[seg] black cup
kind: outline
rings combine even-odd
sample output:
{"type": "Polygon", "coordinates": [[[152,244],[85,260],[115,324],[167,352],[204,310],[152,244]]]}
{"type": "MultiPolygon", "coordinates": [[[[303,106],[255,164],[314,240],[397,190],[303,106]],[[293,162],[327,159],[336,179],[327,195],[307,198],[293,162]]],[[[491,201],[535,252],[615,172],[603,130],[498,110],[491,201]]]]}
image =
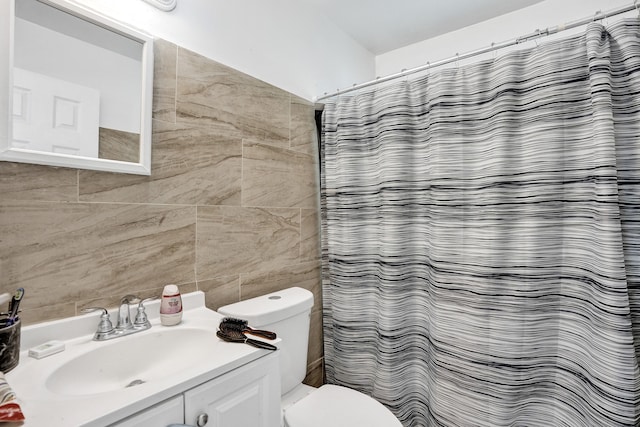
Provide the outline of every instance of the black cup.
{"type": "Polygon", "coordinates": [[[21,322],[18,318],[15,323],[9,326],[0,326],[0,371],[6,373],[16,367],[19,364],[20,348],[21,322]]]}

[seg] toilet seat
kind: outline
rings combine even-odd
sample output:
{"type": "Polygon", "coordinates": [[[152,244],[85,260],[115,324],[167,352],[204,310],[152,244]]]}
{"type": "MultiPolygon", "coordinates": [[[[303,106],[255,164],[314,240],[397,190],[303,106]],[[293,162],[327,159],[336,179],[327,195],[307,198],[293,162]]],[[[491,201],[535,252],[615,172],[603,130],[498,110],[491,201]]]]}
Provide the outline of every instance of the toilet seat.
{"type": "Polygon", "coordinates": [[[359,426],[374,427],[403,427],[398,419],[384,406],[373,398],[351,389],[334,385],[323,385],[318,389],[297,402],[284,411],[284,427],[355,427],[359,426]]]}

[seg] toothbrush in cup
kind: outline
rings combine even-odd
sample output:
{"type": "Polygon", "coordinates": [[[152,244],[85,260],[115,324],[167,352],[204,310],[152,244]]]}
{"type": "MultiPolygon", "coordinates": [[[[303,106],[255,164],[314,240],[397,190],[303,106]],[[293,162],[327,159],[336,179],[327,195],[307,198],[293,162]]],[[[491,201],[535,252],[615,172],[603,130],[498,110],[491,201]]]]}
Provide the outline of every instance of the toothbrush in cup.
{"type": "Polygon", "coordinates": [[[18,288],[11,299],[9,306],[9,316],[6,321],[7,326],[13,325],[18,319],[18,314],[19,306],[21,301],[24,296],[24,288],[18,288]]]}

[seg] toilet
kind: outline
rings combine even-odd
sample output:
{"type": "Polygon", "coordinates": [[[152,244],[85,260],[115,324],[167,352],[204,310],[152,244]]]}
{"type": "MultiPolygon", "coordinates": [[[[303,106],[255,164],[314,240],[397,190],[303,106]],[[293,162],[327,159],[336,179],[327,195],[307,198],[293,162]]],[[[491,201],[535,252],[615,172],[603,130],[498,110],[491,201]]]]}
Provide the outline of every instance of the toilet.
{"type": "Polygon", "coordinates": [[[375,427],[402,427],[400,421],[384,406],[373,398],[352,389],[335,385],[323,385],[318,389],[302,384],[306,374],[310,316],[313,303],[313,293],[297,286],[222,307],[217,310],[221,315],[247,320],[252,328],[274,331],[282,341],[279,346],[280,352],[282,426],[287,427],[356,427],[360,426],[375,427]]]}

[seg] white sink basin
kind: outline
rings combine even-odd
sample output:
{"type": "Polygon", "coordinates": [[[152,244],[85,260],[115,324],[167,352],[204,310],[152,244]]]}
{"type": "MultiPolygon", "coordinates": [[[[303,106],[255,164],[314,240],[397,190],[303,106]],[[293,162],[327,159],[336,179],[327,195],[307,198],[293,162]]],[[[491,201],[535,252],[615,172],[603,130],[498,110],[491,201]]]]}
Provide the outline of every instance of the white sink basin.
{"type": "Polygon", "coordinates": [[[175,375],[211,357],[212,350],[217,340],[215,332],[202,329],[187,329],[183,328],[174,330],[160,327],[111,341],[102,342],[98,347],[77,356],[67,361],[52,372],[45,382],[46,388],[55,393],[70,396],[83,396],[119,390],[175,375]]]}
{"type": "MultiPolygon", "coordinates": [[[[102,342],[92,341],[99,319],[99,313],[62,319],[22,327],[20,361],[17,367],[5,375],[17,396],[26,418],[22,427],[104,427],[179,395],[192,388],[231,372],[264,356],[266,352],[245,344],[226,343],[214,335],[223,316],[207,308],[203,291],[182,294],[183,318],[181,324],[168,327],[161,325],[159,313],[160,301],[149,301],[147,311],[152,327],[144,331],[102,342]],[[29,358],[27,350],[53,339],[64,342],[65,350],[41,359],[29,358]]],[[[114,320],[117,311],[116,307],[110,314],[114,320]]]]}

